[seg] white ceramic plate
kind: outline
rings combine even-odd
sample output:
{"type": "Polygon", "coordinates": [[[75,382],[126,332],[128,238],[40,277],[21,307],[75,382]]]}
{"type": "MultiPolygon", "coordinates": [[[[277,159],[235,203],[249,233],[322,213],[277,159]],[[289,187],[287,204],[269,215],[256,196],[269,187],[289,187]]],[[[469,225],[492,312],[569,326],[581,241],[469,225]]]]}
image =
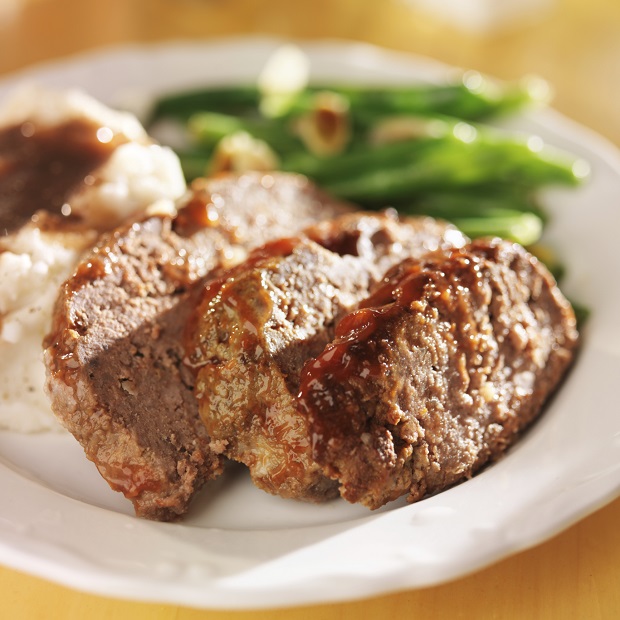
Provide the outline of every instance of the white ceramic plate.
{"type": "MultiPolygon", "coordinates": [[[[568,380],[541,419],[503,460],[464,484],[414,505],[395,504],[375,514],[340,501],[321,506],[310,506],[268,496],[253,487],[243,471],[234,469],[206,489],[183,524],[164,524],[133,518],[129,503],[109,489],[72,438],[65,435],[24,436],[0,432],[0,562],[70,586],[111,596],[205,607],[238,608],[293,605],[352,599],[443,582],[461,576],[552,536],[618,495],[620,484],[620,416],[616,390],[620,369],[620,267],[616,246],[620,220],[620,156],[607,142],[552,112],[546,110],[521,117],[514,124],[585,157],[593,167],[592,182],[578,191],[553,192],[547,197],[552,220],[547,234],[568,264],[564,292],[592,308],[578,361],[568,380]]],[[[209,82],[236,82],[254,78],[279,41],[259,39],[208,43],[173,43],[148,47],[121,47],[45,66],[6,79],[0,86],[0,97],[24,78],[55,86],[79,86],[112,105],[135,94],[146,95],[209,82]]],[[[326,42],[304,46],[311,58],[313,74],[319,78],[392,81],[445,79],[448,69],[435,63],[353,44],[326,42]]]]}

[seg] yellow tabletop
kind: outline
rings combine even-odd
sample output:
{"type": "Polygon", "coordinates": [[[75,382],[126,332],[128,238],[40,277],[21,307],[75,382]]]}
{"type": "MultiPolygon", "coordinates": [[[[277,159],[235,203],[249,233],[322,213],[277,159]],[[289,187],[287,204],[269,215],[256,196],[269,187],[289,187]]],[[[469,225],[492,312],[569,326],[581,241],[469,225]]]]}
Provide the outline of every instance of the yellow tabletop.
{"type": "MultiPolygon", "coordinates": [[[[365,41],[395,49],[427,55],[448,63],[510,79],[533,73],[546,77],[555,88],[555,108],[620,145],[620,4],[619,0],[557,0],[545,3],[548,9],[529,19],[516,18],[480,32],[455,22],[454,10],[443,16],[436,12],[441,0],[435,0],[431,15],[420,0],[105,0],[0,0],[0,75],[31,64],[114,43],[184,37],[205,38],[258,33],[297,38],[335,38],[365,41]]],[[[5,568],[0,568],[0,619],[120,619],[273,619],[284,618],[314,620],[365,618],[576,618],[583,619],[620,618],[620,500],[615,501],[551,540],[458,581],[431,588],[405,592],[349,603],[257,612],[200,611],[187,608],[108,599],[81,593],[5,568]]],[[[479,0],[478,4],[489,7],[517,5],[513,0],[479,0]]]]}

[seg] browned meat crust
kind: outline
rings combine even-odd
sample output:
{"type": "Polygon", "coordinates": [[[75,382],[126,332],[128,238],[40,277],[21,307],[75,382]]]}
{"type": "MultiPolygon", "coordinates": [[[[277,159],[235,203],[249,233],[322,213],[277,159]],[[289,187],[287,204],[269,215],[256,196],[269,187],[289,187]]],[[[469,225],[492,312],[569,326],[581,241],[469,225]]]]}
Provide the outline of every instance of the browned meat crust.
{"type": "Polygon", "coordinates": [[[192,296],[212,269],[244,259],[248,249],[349,209],[323,196],[303,178],[292,175],[249,175],[196,182],[185,207],[175,216],[152,216],[122,227],[105,237],[79,265],[74,276],[64,284],[57,302],[52,330],[46,340],[45,360],[48,373],[48,388],[55,414],[81,444],[107,482],[133,502],[137,516],[169,521],[185,513],[194,494],[205,482],[221,473],[223,457],[210,445],[210,438],[199,417],[192,374],[184,364],[183,330],[193,303],[192,296]]]}
{"type": "Polygon", "coordinates": [[[500,456],[537,414],[562,377],[572,360],[578,337],[571,307],[561,294],[546,269],[519,246],[497,240],[476,242],[447,256],[423,261],[407,261],[395,269],[362,308],[341,319],[335,339],[318,357],[307,364],[301,377],[300,406],[308,416],[315,457],[331,478],[338,480],[343,498],[375,508],[406,494],[412,502],[471,476],[486,463],[500,456]]]}
{"type": "Polygon", "coordinates": [[[307,359],[318,354],[332,338],[335,321],[365,298],[387,269],[406,257],[427,255],[429,251],[444,250],[466,243],[464,236],[452,227],[428,218],[398,220],[395,213],[381,214],[354,213],[306,229],[304,237],[284,239],[260,248],[245,262],[208,286],[191,330],[190,363],[198,369],[197,386],[201,415],[209,432],[225,455],[246,464],[256,485],[269,492],[285,497],[314,501],[320,501],[337,495],[337,487],[313,460],[311,438],[306,419],[297,409],[296,399],[301,369],[307,359]]]}

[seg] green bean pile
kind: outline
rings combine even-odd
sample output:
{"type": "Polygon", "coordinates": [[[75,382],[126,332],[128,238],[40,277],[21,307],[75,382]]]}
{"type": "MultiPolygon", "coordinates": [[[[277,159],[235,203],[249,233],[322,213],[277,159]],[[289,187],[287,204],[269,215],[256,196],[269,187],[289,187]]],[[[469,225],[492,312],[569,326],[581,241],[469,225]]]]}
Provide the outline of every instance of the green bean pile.
{"type": "Polygon", "coordinates": [[[529,84],[500,84],[481,78],[467,79],[441,85],[374,86],[308,85],[269,105],[264,92],[256,85],[212,87],[164,96],[155,101],[148,127],[171,121],[183,126],[190,139],[186,147],[177,149],[187,180],[213,173],[231,164],[221,153],[222,143],[233,136],[243,136],[262,148],[258,166],[305,174],[334,196],[353,202],[367,209],[396,208],[400,213],[429,215],[451,221],[470,237],[498,235],[534,249],[542,234],[545,218],[538,194],[541,188],[553,185],[576,187],[586,175],[587,165],[572,155],[544,144],[539,137],[512,133],[498,127],[495,120],[540,103],[529,84]]]}

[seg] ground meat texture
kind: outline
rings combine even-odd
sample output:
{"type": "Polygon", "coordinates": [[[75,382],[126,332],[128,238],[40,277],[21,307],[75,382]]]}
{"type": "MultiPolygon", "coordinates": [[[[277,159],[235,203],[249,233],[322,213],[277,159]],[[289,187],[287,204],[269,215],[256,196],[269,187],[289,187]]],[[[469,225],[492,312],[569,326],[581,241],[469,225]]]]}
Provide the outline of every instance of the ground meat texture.
{"type": "Polygon", "coordinates": [[[338,481],[343,498],[375,509],[405,494],[413,502],[469,477],[485,464],[498,458],[536,416],[571,364],[578,338],[573,311],[545,267],[518,245],[498,240],[478,241],[445,257],[424,261],[407,261],[393,270],[371,297],[339,323],[334,341],[305,366],[301,379],[299,407],[308,417],[314,450],[313,455],[329,477],[338,481]]]}
{"type": "Polygon", "coordinates": [[[203,484],[222,472],[222,455],[211,447],[211,439],[199,417],[192,372],[183,364],[183,332],[195,302],[194,296],[212,270],[244,259],[249,248],[350,208],[329,199],[300,176],[251,174],[196,181],[178,216],[153,214],[111,232],[80,262],[74,274],[63,286],[56,304],[51,333],[46,337],[44,357],[47,370],[47,388],[55,415],[82,445],[88,458],[93,461],[110,486],[132,501],[137,515],[156,520],[174,520],[186,512],[193,496],[203,484]]]}
{"type": "Polygon", "coordinates": [[[356,213],[320,223],[305,230],[301,237],[283,239],[259,248],[243,263],[208,285],[189,332],[188,361],[197,372],[197,394],[202,418],[211,436],[225,455],[248,466],[254,483],[265,491],[285,497],[318,502],[338,495],[337,484],[325,476],[312,457],[311,437],[305,416],[298,411],[296,400],[301,370],[307,359],[319,354],[332,338],[336,320],[365,298],[387,269],[407,256],[420,256],[465,244],[465,237],[453,227],[429,218],[399,220],[394,212],[378,214],[356,213]]]}

